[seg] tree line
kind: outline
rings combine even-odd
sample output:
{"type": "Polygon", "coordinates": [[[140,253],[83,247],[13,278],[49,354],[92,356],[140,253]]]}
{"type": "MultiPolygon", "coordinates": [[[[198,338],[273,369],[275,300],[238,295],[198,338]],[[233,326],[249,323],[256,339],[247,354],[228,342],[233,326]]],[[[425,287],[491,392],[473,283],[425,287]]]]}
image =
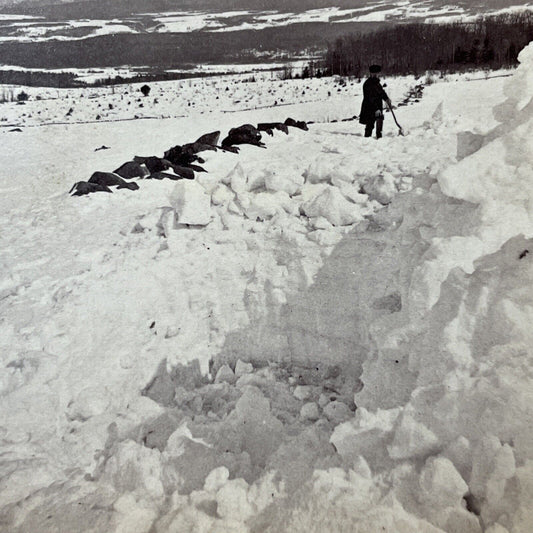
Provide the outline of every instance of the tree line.
{"type": "Polygon", "coordinates": [[[368,66],[374,63],[381,64],[388,74],[413,74],[418,75],[428,70],[457,71],[473,68],[486,68],[495,69],[516,65],[518,52],[533,39],[533,11],[524,12],[481,17],[472,22],[460,22],[440,24],[434,23],[409,23],[383,28],[368,34],[351,34],[340,37],[329,43],[323,62],[323,70],[328,74],[363,76],[368,72],[368,66]]]}
{"type": "MultiPolygon", "coordinates": [[[[20,70],[0,70],[0,85],[18,85],[40,87],[67,88],[83,88],[98,87],[145,82],[168,81],[202,77],[215,76],[211,73],[199,72],[194,71],[181,73],[173,72],[141,73],[127,77],[123,77],[119,75],[94,80],[90,82],[78,79],[74,73],[65,72],[28,71],[20,70]]],[[[220,74],[223,75],[232,73],[230,72],[220,74]]]]}
{"type": "Polygon", "coordinates": [[[59,88],[75,87],[80,86],[73,73],[65,72],[55,73],[57,72],[35,71],[11,70],[0,70],[0,84],[5,85],[43,86],[59,88]]]}

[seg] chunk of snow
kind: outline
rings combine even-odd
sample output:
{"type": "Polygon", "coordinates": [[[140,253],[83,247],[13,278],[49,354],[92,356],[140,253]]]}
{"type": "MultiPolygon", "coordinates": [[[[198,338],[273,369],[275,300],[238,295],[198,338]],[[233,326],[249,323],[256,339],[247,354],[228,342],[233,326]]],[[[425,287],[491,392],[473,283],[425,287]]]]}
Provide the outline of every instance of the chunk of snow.
{"type": "Polygon", "coordinates": [[[314,184],[322,182],[331,182],[331,160],[324,158],[317,158],[307,169],[303,175],[307,182],[314,184]]]}
{"type": "Polygon", "coordinates": [[[181,180],[175,186],[170,195],[170,202],[176,213],[178,223],[183,224],[204,226],[210,223],[212,218],[211,205],[211,200],[202,186],[194,181],[190,180],[181,180]]]}
{"type": "Polygon", "coordinates": [[[252,373],[254,368],[252,364],[251,363],[247,363],[239,359],[236,364],[235,367],[235,376],[238,378],[246,374],[248,374],[252,373]]]}
{"type": "Polygon", "coordinates": [[[461,475],[466,480],[470,479],[472,455],[472,451],[470,443],[465,437],[461,436],[454,441],[444,450],[442,455],[450,460],[461,475]]]}
{"type": "Polygon", "coordinates": [[[370,199],[378,201],[380,204],[385,205],[389,204],[397,193],[397,189],[395,179],[391,174],[386,173],[384,174],[368,178],[363,181],[363,187],[365,194],[367,194],[370,199]]]}
{"type": "Polygon", "coordinates": [[[279,191],[275,193],[266,192],[256,193],[243,193],[239,195],[239,201],[247,218],[254,220],[267,220],[284,212],[294,215],[297,214],[297,205],[290,198],[286,192],[279,191]]]}
{"type": "Polygon", "coordinates": [[[104,387],[87,387],[78,393],[76,397],[71,403],[68,408],[68,414],[70,419],[76,419],[85,420],[104,413],[110,404],[111,398],[110,392],[104,387]]]}
{"type": "Polygon", "coordinates": [[[164,490],[162,482],[162,468],[160,458],[160,453],[156,450],[147,448],[129,440],[119,444],[117,450],[107,461],[104,472],[104,479],[109,482],[121,493],[131,492],[146,500],[160,500],[164,498],[164,490]]]}
{"type": "Polygon", "coordinates": [[[342,240],[343,236],[339,232],[332,230],[333,231],[322,230],[318,230],[309,233],[307,235],[310,240],[322,246],[334,246],[342,240]]]}
{"type": "Polygon", "coordinates": [[[226,483],[229,478],[229,472],[226,467],[222,466],[215,469],[207,476],[204,485],[204,490],[206,491],[215,493],[226,483]]]}
{"type": "Polygon", "coordinates": [[[325,416],[332,422],[336,424],[340,424],[348,420],[354,416],[354,414],[345,403],[338,401],[334,401],[327,404],[323,409],[325,416]]]}
{"type": "Polygon", "coordinates": [[[295,389],[293,393],[293,394],[297,399],[302,401],[307,399],[311,397],[313,390],[311,386],[304,386],[298,385],[295,389]]]}
{"type": "Polygon", "coordinates": [[[449,507],[443,510],[430,512],[431,517],[431,521],[448,533],[482,533],[482,528],[478,517],[472,513],[463,508],[455,506],[456,507],[449,507]]]}
{"type": "Polygon", "coordinates": [[[485,530],[485,533],[509,533],[509,530],[500,524],[494,524],[485,530]]]}
{"type": "Polygon", "coordinates": [[[417,421],[409,414],[405,414],[401,419],[400,423],[395,432],[393,442],[388,448],[390,457],[394,459],[406,459],[427,454],[434,450],[439,441],[435,434],[421,423],[417,421]]]}
{"type": "Polygon", "coordinates": [[[305,420],[316,421],[319,417],[319,412],[317,404],[313,402],[308,402],[302,406],[300,412],[300,416],[305,420]]]}
{"type": "Polygon", "coordinates": [[[305,179],[301,176],[293,172],[288,172],[270,171],[265,176],[264,180],[266,189],[273,192],[281,191],[285,192],[291,196],[300,193],[305,179]]]}
{"type": "Polygon", "coordinates": [[[223,184],[219,184],[213,191],[211,195],[211,200],[214,205],[226,205],[230,203],[234,199],[235,195],[227,186],[223,184]]]}
{"type": "Polygon", "coordinates": [[[352,466],[352,470],[359,476],[368,479],[372,479],[372,473],[370,468],[366,460],[361,456],[357,456],[354,461],[352,466]]]}
{"type": "Polygon", "coordinates": [[[354,173],[352,169],[353,161],[340,160],[335,155],[328,157],[322,155],[311,164],[305,171],[303,175],[308,183],[314,184],[321,183],[330,183],[342,181],[346,183],[350,183],[354,181],[354,173]]]}
{"type": "Polygon", "coordinates": [[[362,220],[363,217],[361,213],[360,206],[347,201],[346,199],[336,187],[329,187],[313,200],[302,205],[305,214],[309,217],[323,217],[329,221],[333,226],[341,226],[350,225],[362,220]]]}
{"type": "MultiPolygon", "coordinates": [[[[256,386],[246,386],[243,394],[236,403],[234,411],[226,418],[224,427],[219,431],[219,438],[229,447],[240,449],[248,453],[253,465],[264,465],[268,458],[280,445],[284,430],[283,425],[271,412],[269,401],[256,386]]],[[[241,380],[248,376],[242,376],[241,380]]]]}
{"type": "Polygon", "coordinates": [[[235,374],[231,368],[227,365],[222,365],[218,371],[215,378],[215,383],[220,383],[225,382],[230,383],[234,383],[237,379],[235,374]]]}
{"type": "Polygon", "coordinates": [[[235,479],[229,481],[220,488],[216,494],[217,508],[217,513],[223,518],[231,519],[236,521],[243,522],[250,517],[254,513],[254,509],[248,500],[248,485],[244,479],[235,479]]]}
{"type": "Polygon", "coordinates": [[[229,186],[237,194],[248,192],[264,187],[265,183],[265,176],[269,173],[261,168],[250,167],[245,169],[244,165],[239,162],[222,180],[222,182],[229,186]]]}
{"type": "Polygon", "coordinates": [[[503,497],[507,481],[515,475],[516,469],[514,454],[510,446],[507,444],[502,445],[497,437],[493,436],[486,436],[479,444],[474,451],[473,456],[473,463],[471,479],[469,484],[472,494],[481,500],[486,499],[491,506],[496,506],[503,497]]]}
{"type": "Polygon", "coordinates": [[[460,505],[463,497],[468,491],[468,486],[465,481],[457,471],[451,461],[443,457],[430,457],[426,462],[420,476],[419,482],[420,486],[420,499],[433,507],[455,507],[460,505]]]}
{"type": "Polygon", "coordinates": [[[185,450],[186,444],[192,442],[207,446],[207,444],[202,439],[194,438],[186,422],[184,422],[172,433],[168,439],[165,449],[165,453],[170,456],[175,457],[182,455],[185,450]]]}
{"type": "Polygon", "coordinates": [[[119,533],[131,533],[133,530],[136,533],[148,533],[152,526],[158,515],[157,508],[149,505],[146,502],[137,500],[133,494],[128,493],[119,497],[112,506],[117,513],[114,532],[119,533]]]}

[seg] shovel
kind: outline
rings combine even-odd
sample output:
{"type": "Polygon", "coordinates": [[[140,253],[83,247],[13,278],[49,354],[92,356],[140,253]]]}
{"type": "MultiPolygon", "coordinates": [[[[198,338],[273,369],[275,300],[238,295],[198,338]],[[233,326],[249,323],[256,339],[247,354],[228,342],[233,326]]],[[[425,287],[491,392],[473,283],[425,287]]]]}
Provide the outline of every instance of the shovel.
{"type": "Polygon", "coordinates": [[[393,110],[392,105],[388,104],[389,109],[391,112],[393,117],[396,124],[399,129],[399,135],[401,136],[405,136],[405,133],[403,129],[398,122],[396,118],[395,114],[393,110]]]}

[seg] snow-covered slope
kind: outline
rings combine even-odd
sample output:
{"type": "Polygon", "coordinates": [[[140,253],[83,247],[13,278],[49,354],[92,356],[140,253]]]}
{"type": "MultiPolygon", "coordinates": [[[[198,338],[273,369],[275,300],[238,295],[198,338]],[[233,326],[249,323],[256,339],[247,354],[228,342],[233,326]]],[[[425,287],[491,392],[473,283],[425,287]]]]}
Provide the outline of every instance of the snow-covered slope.
{"type": "MultiPolygon", "coordinates": [[[[76,531],[166,532],[396,531],[526,533],[532,521],[531,370],[532,249],[531,198],[531,91],[533,60],[531,47],[521,53],[522,64],[513,78],[441,81],[427,87],[420,102],[398,109],[397,117],[410,134],[402,138],[388,116],[384,140],[365,139],[357,122],[330,122],[358,112],[357,84],[337,92],[330,79],[297,89],[325,96],[306,102],[248,110],[233,102],[228,110],[214,100],[183,118],[42,126],[25,112],[38,113],[38,101],[9,109],[10,121],[27,127],[20,133],[3,128],[0,309],[1,479],[1,531],[19,532],[76,531]],[[266,149],[245,145],[239,154],[204,152],[208,173],[196,177],[196,190],[183,191],[184,183],[139,181],[140,190],[68,197],[69,185],[96,170],[112,170],[134,155],[152,155],[216,129],[225,131],[241,123],[282,120],[287,116],[316,121],[307,132],[296,129],[265,138],[266,149]],[[179,217],[200,202],[203,216],[184,226],[179,217]],[[458,133],[462,160],[456,158],[458,133]]],[[[278,81],[264,80],[247,86],[266,106],[278,81]]],[[[389,93],[398,102],[413,80],[390,80],[389,93]]],[[[41,100],[51,117],[64,103],[41,100]]],[[[198,94],[216,94],[204,79],[198,94]]],[[[278,89],[289,96],[298,81],[278,89]]],[[[131,116],[125,107],[118,118],[131,116]]]]}
{"type": "Polygon", "coordinates": [[[57,5],[50,14],[46,10],[28,11],[34,15],[0,14],[0,42],[34,42],[52,40],[78,40],[108,34],[131,33],[167,33],[257,30],[317,22],[336,24],[351,22],[397,22],[401,21],[444,22],[473,20],[480,15],[520,12],[531,9],[533,5],[529,2],[518,3],[501,1],[474,4],[466,1],[460,2],[387,0],[366,2],[322,2],[314,7],[312,1],[306,5],[295,2],[292,6],[285,2],[269,7],[263,3],[256,6],[244,5],[240,8],[230,5],[226,10],[219,2],[197,6],[185,5],[178,11],[174,5],[155,13],[147,3],[145,11],[140,4],[128,4],[114,12],[99,5],[89,1],[85,3],[77,2],[74,9],[81,10],[77,19],[71,16],[72,6],[63,6],[64,13],[57,5]]]}

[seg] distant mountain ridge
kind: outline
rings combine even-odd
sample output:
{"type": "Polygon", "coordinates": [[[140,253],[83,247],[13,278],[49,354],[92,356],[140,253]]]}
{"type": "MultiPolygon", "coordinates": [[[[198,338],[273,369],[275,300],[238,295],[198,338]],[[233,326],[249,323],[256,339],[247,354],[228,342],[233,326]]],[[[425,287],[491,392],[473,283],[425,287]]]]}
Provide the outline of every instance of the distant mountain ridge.
{"type": "MultiPolygon", "coordinates": [[[[0,0],[0,12],[14,12],[56,17],[73,17],[94,18],[102,16],[124,16],[145,13],[186,11],[184,12],[199,11],[217,13],[231,11],[276,11],[282,13],[299,13],[304,11],[334,7],[342,9],[364,9],[370,12],[395,8],[407,3],[391,0],[379,1],[373,0],[110,0],[0,0]]],[[[458,0],[454,1],[444,0],[420,0],[409,2],[409,8],[416,7],[426,9],[428,13],[446,8],[452,9],[456,8],[469,15],[477,13],[482,14],[515,6],[526,5],[515,0],[458,0]]]]}

